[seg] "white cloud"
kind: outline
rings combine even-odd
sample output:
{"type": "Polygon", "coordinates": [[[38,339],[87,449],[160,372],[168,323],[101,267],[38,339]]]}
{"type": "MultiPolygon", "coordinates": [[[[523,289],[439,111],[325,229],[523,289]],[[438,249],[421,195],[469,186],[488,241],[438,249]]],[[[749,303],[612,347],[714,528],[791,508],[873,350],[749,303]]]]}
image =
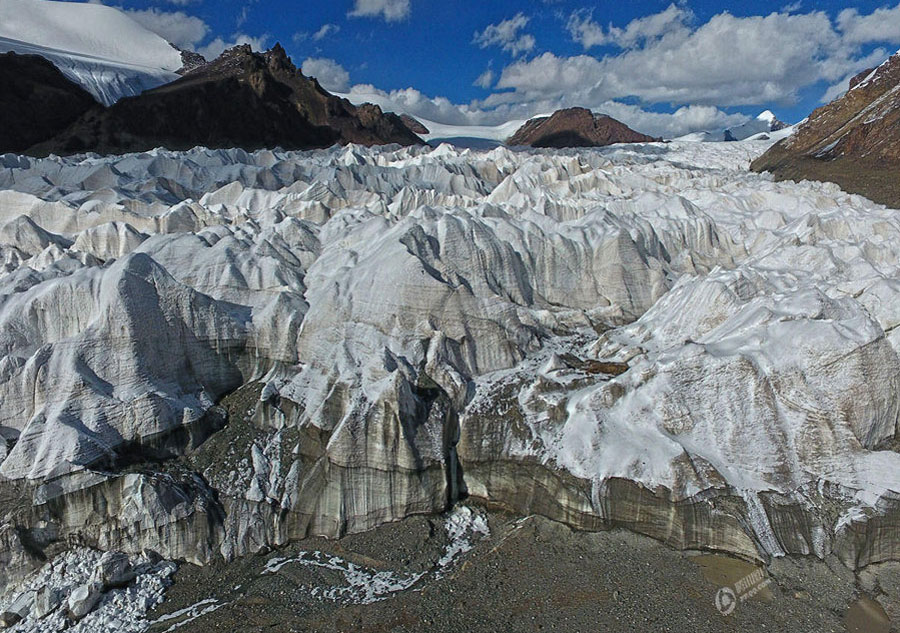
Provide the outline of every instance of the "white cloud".
{"type": "Polygon", "coordinates": [[[237,33],[232,36],[231,41],[227,42],[221,37],[216,38],[204,46],[196,50],[208,60],[213,60],[226,50],[238,45],[249,44],[254,51],[266,50],[268,35],[264,35],[256,37],[241,33],[237,33]]]}
{"type": "Polygon", "coordinates": [[[608,100],[595,109],[621,121],[633,129],[654,136],[666,138],[673,138],[693,132],[724,129],[737,126],[748,121],[749,117],[739,114],[728,114],[715,107],[694,105],[684,106],[671,113],[661,113],[647,111],[637,106],[608,100]]]}
{"type": "Polygon", "coordinates": [[[496,24],[489,25],[483,31],[475,33],[473,41],[483,49],[492,46],[499,46],[504,50],[515,56],[532,50],[536,43],[535,38],[530,34],[520,32],[527,26],[530,18],[521,13],[519,13],[513,17],[496,24]]]}
{"type": "Polygon", "coordinates": [[[348,15],[352,17],[382,17],[389,22],[402,20],[408,17],[411,11],[410,0],[355,0],[353,10],[348,15]]]}
{"type": "Polygon", "coordinates": [[[624,29],[610,25],[606,30],[593,20],[591,11],[580,10],[572,13],[569,18],[567,28],[574,41],[579,42],[586,51],[594,46],[613,45],[623,48],[631,48],[673,34],[685,34],[688,30],[687,23],[693,18],[691,10],[672,4],[667,9],[659,13],[633,20],[624,29]]]}
{"type": "MultiPolygon", "coordinates": [[[[509,64],[501,73],[495,88],[508,91],[494,94],[485,101],[484,106],[563,99],[590,106],[610,100],[635,97],[647,103],[729,106],[796,103],[801,90],[819,82],[833,83],[841,81],[864,64],[857,42],[886,37],[888,32],[875,26],[875,17],[884,23],[900,17],[900,8],[880,10],[866,17],[845,10],[838,21],[846,36],[837,31],[829,16],[820,10],[804,14],[773,13],[767,16],[736,17],[725,12],[698,26],[691,26],[692,14],[677,5],[670,5],[665,11],[630,22],[627,26],[602,28],[586,12],[572,14],[567,26],[571,35],[587,49],[599,45],[618,46],[623,52],[599,57],[584,54],[564,58],[550,53],[509,64]]],[[[900,22],[891,35],[900,41],[900,22]]]]}
{"type": "Polygon", "coordinates": [[[125,10],[128,16],[149,30],[159,35],[171,43],[182,49],[192,50],[208,35],[209,27],[202,19],[188,15],[180,11],[172,12],[160,11],[154,8],[143,10],[125,10]]]}
{"type": "MultiPolygon", "coordinates": [[[[413,117],[450,125],[469,126],[495,126],[511,120],[526,119],[564,107],[587,104],[566,100],[565,98],[541,100],[528,103],[509,103],[490,108],[482,107],[478,101],[468,104],[455,104],[443,97],[429,97],[414,88],[386,92],[366,83],[353,86],[344,96],[354,103],[370,102],[379,105],[383,110],[409,114],[413,117]]],[[[746,122],[748,117],[738,114],[729,114],[715,107],[694,105],[682,107],[672,113],[651,112],[634,105],[609,100],[588,105],[595,111],[606,113],[635,129],[650,135],[671,138],[698,131],[725,129],[746,122]]]]}
{"type": "Polygon", "coordinates": [[[305,76],[315,77],[326,90],[333,92],[346,92],[349,88],[349,73],[339,63],[332,59],[324,58],[308,58],[301,64],[301,70],[305,76]]]}
{"type": "Polygon", "coordinates": [[[475,81],[472,85],[480,87],[486,90],[491,88],[493,84],[494,78],[494,72],[490,69],[486,69],[475,81]]]}
{"type": "Polygon", "coordinates": [[[880,8],[867,15],[862,15],[854,8],[845,9],[838,15],[837,22],[838,28],[842,33],[845,41],[850,43],[861,44],[873,42],[881,42],[900,43],[900,4],[893,8],[880,8]]]}
{"type": "Polygon", "coordinates": [[[319,41],[325,38],[330,34],[337,34],[340,30],[340,26],[335,24],[327,23],[321,26],[311,37],[315,41],[319,41]]]}

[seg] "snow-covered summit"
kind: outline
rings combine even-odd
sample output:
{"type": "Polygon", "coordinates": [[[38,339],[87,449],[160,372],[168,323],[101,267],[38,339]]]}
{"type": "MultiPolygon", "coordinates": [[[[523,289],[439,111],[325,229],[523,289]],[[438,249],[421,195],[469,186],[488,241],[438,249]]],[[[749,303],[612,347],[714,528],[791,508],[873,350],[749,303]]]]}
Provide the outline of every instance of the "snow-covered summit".
{"type": "Polygon", "coordinates": [[[70,79],[81,85],[103,103],[108,105],[123,97],[138,94],[145,90],[177,79],[175,72],[182,66],[181,53],[163,38],[139,24],[119,9],[101,5],[43,0],[0,0],[0,51],[40,55],[50,60],[70,79]]]}
{"type": "Polygon", "coordinates": [[[761,135],[788,130],[785,134],[790,134],[791,127],[779,120],[771,110],[764,110],[753,119],[735,127],[714,131],[706,131],[693,133],[674,139],[682,141],[706,142],[756,140],[761,135]]]}

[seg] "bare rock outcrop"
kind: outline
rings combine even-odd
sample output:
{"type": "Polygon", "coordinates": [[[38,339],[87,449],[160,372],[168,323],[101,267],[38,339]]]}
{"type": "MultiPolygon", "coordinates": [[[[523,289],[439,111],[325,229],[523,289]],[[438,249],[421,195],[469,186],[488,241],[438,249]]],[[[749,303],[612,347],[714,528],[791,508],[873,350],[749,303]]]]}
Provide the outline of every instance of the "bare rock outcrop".
{"type": "Polygon", "coordinates": [[[429,129],[417,119],[408,114],[401,114],[400,117],[401,121],[406,125],[406,127],[416,134],[429,134],[429,129]]]}
{"type": "Polygon", "coordinates": [[[529,120],[505,142],[510,146],[528,146],[542,148],[593,147],[603,146],[619,143],[651,142],[661,140],[635,131],[624,124],[606,115],[596,114],[585,108],[575,108],[559,110],[548,117],[540,117],[529,120]]]}

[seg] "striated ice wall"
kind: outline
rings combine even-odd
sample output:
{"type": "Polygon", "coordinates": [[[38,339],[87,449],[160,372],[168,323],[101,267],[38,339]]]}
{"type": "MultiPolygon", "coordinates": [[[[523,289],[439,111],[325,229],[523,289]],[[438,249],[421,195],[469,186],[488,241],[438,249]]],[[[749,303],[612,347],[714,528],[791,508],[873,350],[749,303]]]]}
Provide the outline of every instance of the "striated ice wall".
{"type": "Polygon", "coordinates": [[[900,483],[900,457],[891,448],[900,415],[896,326],[900,321],[900,224],[895,213],[823,183],[775,183],[746,169],[766,145],[669,143],[562,152],[350,147],[313,152],[163,151],[114,157],[0,158],[0,494],[12,499],[0,529],[9,582],[30,565],[24,550],[72,538],[103,549],[156,550],[169,558],[230,558],[311,534],[340,535],[420,512],[443,510],[464,493],[523,512],[538,512],[583,528],[629,527],[683,548],[717,548],[753,558],[790,553],[839,553],[851,567],[898,556],[895,509],[900,483]]]}

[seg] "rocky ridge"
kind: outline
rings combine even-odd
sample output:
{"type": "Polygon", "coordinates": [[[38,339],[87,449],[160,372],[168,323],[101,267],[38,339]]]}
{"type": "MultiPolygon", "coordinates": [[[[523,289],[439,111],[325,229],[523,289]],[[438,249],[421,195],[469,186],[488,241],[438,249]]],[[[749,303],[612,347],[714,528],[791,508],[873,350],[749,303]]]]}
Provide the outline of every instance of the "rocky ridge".
{"type": "Polygon", "coordinates": [[[229,50],[212,62],[195,66],[175,81],[132,97],[122,99],[109,107],[95,106],[64,129],[24,150],[31,155],[66,154],[89,151],[118,154],[161,147],[184,150],[196,146],[255,148],[280,146],[289,149],[324,147],[337,143],[384,144],[397,143],[405,145],[422,143],[395,115],[382,113],[378,107],[370,104],[355,106],[326,92],[314,79],[304,77],[278,44],[266,53],[254,53],[248,45],[242,45],[229,50]]]}
{"type": "Polygon", "coordinates": [[[21,55],[11,52],[0,55],[0,82],[4,87],[0,100],[0,150],[20,153],[35,144],[60,132],[90,109],[98,105],[91,95],[68,79],[49,61],[37,55],[21,55]]]}
{"type": "Polygon", "coordinates": [[[428,128],[415,118],[407,114],[401,114],[400,117],[401,121],[406,125],[406,127],[416,134],[429,134],[428,128]]]}
{"type": "Polygon", "coordinates": [[[830,103],[814,111],[804,123],[800,124],[793,135],[777,144],[752,164],[755,171],[769,171],[778,178],[830,180],[837,183],[847,190],[865,195],[876,201],[896,207],[900,205],[900,190],[896,185],[896,171],[900,161],[900,138],[897,131],[900,127],[900,56],[898,52],[877,68],[852,78],[849,91],[830,103]]]}

